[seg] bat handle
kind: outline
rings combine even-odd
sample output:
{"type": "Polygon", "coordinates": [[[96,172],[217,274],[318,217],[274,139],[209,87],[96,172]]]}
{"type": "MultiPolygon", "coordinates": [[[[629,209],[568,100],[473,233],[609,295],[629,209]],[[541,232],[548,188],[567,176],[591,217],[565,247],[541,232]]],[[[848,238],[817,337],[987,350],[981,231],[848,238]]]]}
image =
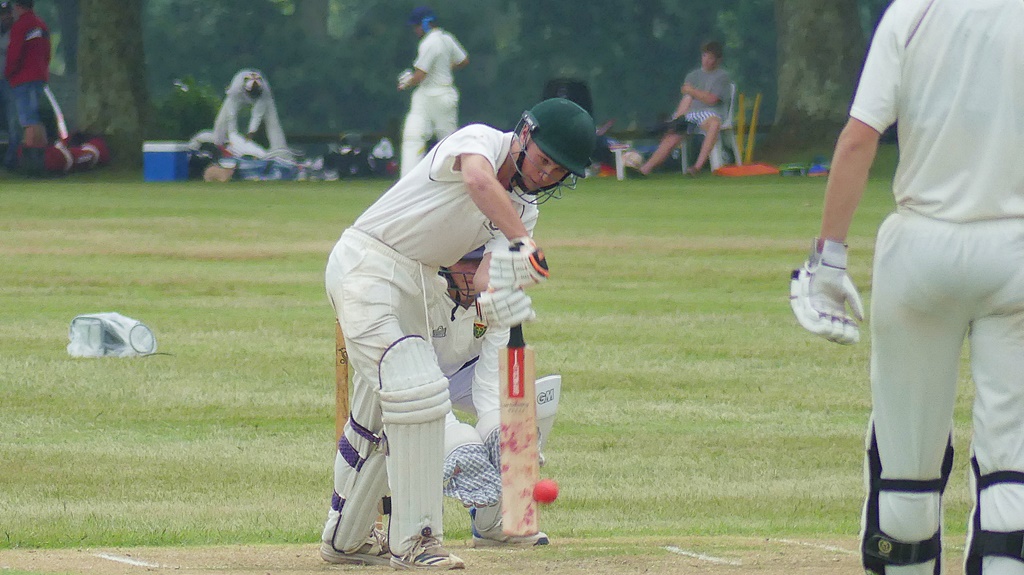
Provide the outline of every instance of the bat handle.
{"type": "Polygon", "coordinates": [[[520,348],[525,347],[525,342],[522,327],[522,325],[518,325],[510,328],[510,335],[507,347],[512,348],[520,348]]]}

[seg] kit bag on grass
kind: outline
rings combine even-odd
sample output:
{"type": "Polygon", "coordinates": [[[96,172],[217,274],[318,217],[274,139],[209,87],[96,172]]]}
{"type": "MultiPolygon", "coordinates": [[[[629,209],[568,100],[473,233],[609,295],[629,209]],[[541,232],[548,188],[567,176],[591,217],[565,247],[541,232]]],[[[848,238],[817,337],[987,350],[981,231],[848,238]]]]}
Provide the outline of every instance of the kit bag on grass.
{"type": "Polygon", "coordinates": [[[141,322],[115,312],[78,315],[72,321],[69,328],[69,344],[66,349],[70,355],[76,357],[124,357],[149,355],[156,352],[157,346],[155,337],[151,329],[141,322]]]}

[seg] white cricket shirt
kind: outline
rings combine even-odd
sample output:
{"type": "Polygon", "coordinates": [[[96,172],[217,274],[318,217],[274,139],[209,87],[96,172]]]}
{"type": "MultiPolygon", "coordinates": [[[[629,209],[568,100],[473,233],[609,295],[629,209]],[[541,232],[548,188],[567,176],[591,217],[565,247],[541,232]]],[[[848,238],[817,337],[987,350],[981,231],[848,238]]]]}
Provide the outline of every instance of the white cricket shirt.
{"type": "MultiPolygon", "coordinates": [[[[464,255],[492,240],[497,240],[488,249],[496,248],[507,249],[508,240],[479,209],[470,197],[461,173],[452,169],[458,155],[466,153],[478,154],[488,159],[496,173],[509,153],[513,135],[481,124],[473,124],[458,130],[440,142],[410,172],[387,191],[354,222],[353,227],[377,239],[408,258],[435,267],[452,265],[464,255]]],[[[532,234],[539,215],[537,206],[523,201],[517,194],[509,192],[510,197],[528,231],[532,234]]]]}
{"type": "Polygon", "coordinates": [[[875,32],[850,114],[881,133],[896,121],[901,155],[892,188],[898,207],[935,219],[957,222],[1024,217],[1024,0],[894,0],[875,32]]]}
{"type": "Polygon", "coordinates": [[[461,45],[450,33],[438,28],[433,28],[421,40],[418,46],[417,56],[413,64],[414,67],[426,72],[426,78],[416,87],[428,90],[432,88],[449,88],[453,86],[454,80],[452,66],[466,59],[468,54],[461,45]]]}

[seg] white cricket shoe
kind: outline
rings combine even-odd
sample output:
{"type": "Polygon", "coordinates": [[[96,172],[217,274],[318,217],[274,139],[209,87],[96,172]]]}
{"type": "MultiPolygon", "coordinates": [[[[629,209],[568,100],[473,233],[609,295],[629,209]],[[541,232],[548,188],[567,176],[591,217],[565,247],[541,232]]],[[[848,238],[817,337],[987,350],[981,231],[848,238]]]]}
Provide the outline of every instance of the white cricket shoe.
{"type": "Polygon", "coordinates": [[[392,555],[390,561],[392,567],[399,570],[445,570],[464,569],[465,565],[462,559],[447,551],[442,545],[440,540],[432,535],[430,527],[425,527],[413,548],[403,556],[392,555]]]}
{"type": "Polygon", "coordinates": [[[364,544],[354,552],[347,553],[336,550],[330,542],[321,542],[320,555],[323,560],[329,563],[336,564],[363,565],[388,565],[390,561],[390,551],[387,540],[387,533],[375,526],[364,544]]]}
{"type": "Polygon", "coordinates": [[[470,546],[474,548],[487,547],[529,547],[549,544],[549,538],[543,531],[529,536],[510,536],[503,533],[500,515],[500,506],[495,506],[488,508],[470,508],[472,533],[473,537],[470,546]]]}

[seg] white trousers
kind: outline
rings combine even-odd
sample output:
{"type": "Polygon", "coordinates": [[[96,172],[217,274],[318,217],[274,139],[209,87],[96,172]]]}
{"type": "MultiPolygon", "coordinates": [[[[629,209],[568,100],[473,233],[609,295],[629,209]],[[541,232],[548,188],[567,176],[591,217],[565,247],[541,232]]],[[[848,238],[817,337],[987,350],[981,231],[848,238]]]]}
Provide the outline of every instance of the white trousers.
{"type": "Polygon", "coordinates": [[[409,112],[406,117],[403,130],[401,150],[401,176],[408,174],[427,152],[427,144],[432,138],[443,139],[458,129],[458,115],[459,93],[453,86],[446,88],[418,88],[413,91],[409,112]]]}
{"type": "MultiPolygon", "coordinates": [[[[871,356],[872,424],[877,440],[883,479],[936,480],[951,431],[961,353],[965,337],[969,343],[971,371],[975,386],[972,450],[983,474],[1003,470],[1024,471],[1024,231],[1024,220],[1004,220],[959,224],[943,222],[901,212],[885,219],[876,241],[871,308],[871,356]]],[[[896,539],[909,542],[931,538],[941,522],[939,494],[882,492],[879,501],[880,529],[896,539]]],[[[1024,484],[996,484],[983,491],[974,512],[981,512],[981,528],[991,531],[1024,530],[1024,484]]],[[[986,558],[985,574],[1024,573],[1024,564],[1005,558],[986,558]]],[[[887,573],[932,573],[928,564],[889,569],[887,573]]]]}

